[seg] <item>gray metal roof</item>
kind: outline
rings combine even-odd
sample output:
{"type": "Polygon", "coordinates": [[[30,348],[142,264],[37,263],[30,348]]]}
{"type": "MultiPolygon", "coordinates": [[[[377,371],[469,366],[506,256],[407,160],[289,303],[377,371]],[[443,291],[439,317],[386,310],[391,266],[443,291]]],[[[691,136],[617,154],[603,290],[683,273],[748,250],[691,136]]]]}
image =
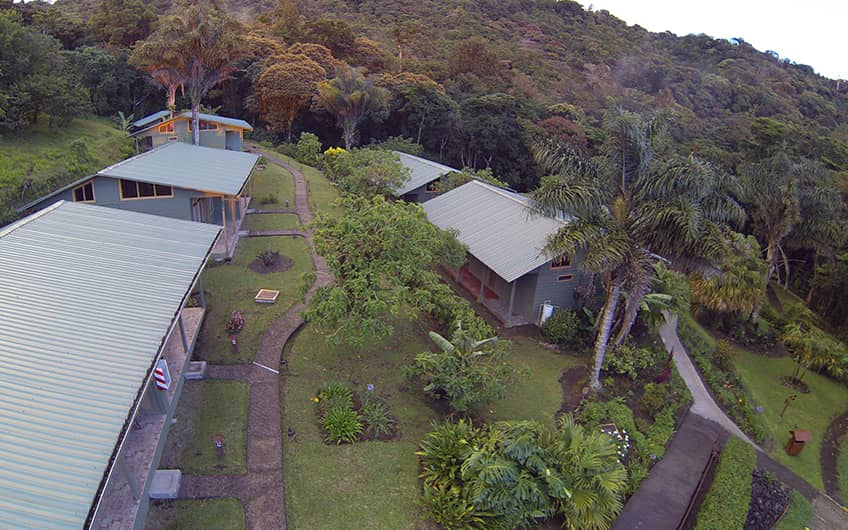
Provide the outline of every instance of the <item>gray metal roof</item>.
{"type": "Polygon", "coordinates": [[[142,127],[146,125],[161,119],[170,115],[170,111],[166,110],[162,110],[142,118],[133,122],[132,125],[134,127],[142,127]]]}
{"type": "Polygon", "coordinates": [[[426,202],[422,205],[430,221],[442,229],[454,229],[458,231],[458,239],[468,247],[469,252],[506,281],[511,282],[551,260],[544,251],[548,236],[556,232],[564,225],[564,221],[531,214],[531,201],[517,194],[479,181],[474,180],[426,202]]]}
{"type": "Polygon", "coordinates": [[[180,142],[170,142],[162,146],[110,166],[98,172],[97,175],[128,179],[189,189],[232,195],[236,195],[240,193],[260,156],[255,154],[197,146],[180,142]]]}
{"type": "Polygon", "coordinates": [[[431,182],[446,174],[460,170],[422,158],[401,152],[397,151],[392,152],[396,154],[400,157],[401,162],[410,172],[410,179],[403,184],[394,194],[399,197],[431,182]]]}
{"type": "Polygon", "coordinates": [[[0,455],[0,526],[15,528],[81,528],[84,524],[134,404],[187,293],[192,286],[220,229],[216,226],[103,207],[63,201],[0,230],[0,360],[0,455]]]}
{"type": "MultiPolygon", "coordinates": [[[[240,128],[252,131],[253,127],[246,121],[239,119],[231,118],[209,114],[202,113],[198,113],[199,119],[202,120],[240,128]]],[[[179,117],[191,119],[191,111],[186,111],[179,114],[179,117]]]]}

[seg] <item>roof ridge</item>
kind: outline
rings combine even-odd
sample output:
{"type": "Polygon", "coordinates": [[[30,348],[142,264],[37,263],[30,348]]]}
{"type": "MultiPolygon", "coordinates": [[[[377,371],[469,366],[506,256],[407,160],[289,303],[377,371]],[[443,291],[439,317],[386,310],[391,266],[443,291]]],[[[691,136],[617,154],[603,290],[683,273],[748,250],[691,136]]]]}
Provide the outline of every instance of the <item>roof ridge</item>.
{"type": "Polygon", "coordinates": [[[108,166],[96,172],[95,176],[108,176],[106,172],[118,167],[132,160],[138,159],[142,157],[166,148],[172,145],[176,145],[183,142],[168,142],[166,143],[144,152],[135,155],[108,166]]]}
{"type": "MultiPolygon", "coordinates": [[[[515,202],[528,209],[530,209],[528,203],[514,196],[514,193],[504,189],[485,182],[476,178],[474,178],[470,181],[478,184],[491,191],[507,198],[515,202]]],[[[528,202],[533,200],[528,198],[528,202]]]]}
{"type": "Polygon", "coordinates": [[[10,234],[16,230],[24,226],[46,214],[56,209],[67,202],[63,200],[60,200],[45,208],[23,218],[0,229],[0,239],[10,234]]]}
{"type": "Polygon", "coordinates": [[[396,150],[392,150],[393,153],[410,157],[427,164],[433,166],[438,166],[450,169],[457,172],[461,171],[445,164],[438,162],[422,157],[401,151],[396,150]]]}

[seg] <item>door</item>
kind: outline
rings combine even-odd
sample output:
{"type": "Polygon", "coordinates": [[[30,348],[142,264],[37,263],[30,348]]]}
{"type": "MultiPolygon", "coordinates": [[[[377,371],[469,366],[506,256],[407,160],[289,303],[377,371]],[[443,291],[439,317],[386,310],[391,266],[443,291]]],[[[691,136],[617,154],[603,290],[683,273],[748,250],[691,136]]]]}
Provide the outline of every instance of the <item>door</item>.
{"type": "Polygon", "coordinates": [[[239,132],[235,131],[225,131],[225,146],[227,150],[241,151],[241,138],[239,132]]]}
{"type": "Polygon", "coordinates": [[[212,223],[211,206],[211,198],[201,197],[201,198],[192,198],[192,220],[205,223],[212,223]]]}

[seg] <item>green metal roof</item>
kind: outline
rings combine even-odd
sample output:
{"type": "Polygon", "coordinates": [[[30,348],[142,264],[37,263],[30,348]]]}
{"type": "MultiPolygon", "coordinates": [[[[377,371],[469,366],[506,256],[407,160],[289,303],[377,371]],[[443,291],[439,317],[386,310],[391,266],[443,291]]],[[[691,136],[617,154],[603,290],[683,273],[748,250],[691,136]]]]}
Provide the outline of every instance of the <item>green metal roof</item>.
{"type": "Polygon", "coordinates": [[[399,197],[431,182],[446,174],[460,170],[419,157],[398,151],[392,151],[399,157],[402,164],[409,169],[410,174],[410,178],[395,192],[395,196],[399,197]]]}
{"type": "Polygon", "coordinates": [[[256,154],[197,146],[180,142],[171,142],[103,169],[96,175],[133,180],[182,188],[236,196],[242,190],[259,158],[256,154]]]}
{"type": "Polygon", "coordinates": [[[0,230],[0,364],[0,454],[4,455],[0,473],[0,526],[16,528],[81,528],[84,524],[137,399],[172,325],[221,228],[216,226],[103,207],[63,201],[0,230]]]}
{"type": "MultiPolygon", "coordinates": [[[[197,113],[200,120],[222,124],[252,131],[253,127],[249,123],[244,120],[203,113],[197,113]]],[[[179,114],[180,117],[191,119],[191,111],[186,111],[179,114]]]]}
{"type": "Polygon", "coordinates": [[[443,229],[454,229],[458,231],[458,239],[468,247],[469,252],[509,283],[551,260],[544,251],[548,236],[555,233],[564,225],[564,221],[535,215],[531,211],[532,201],[515,193],[475,180],[465,184],[428,201],[422,205],[430,221],[443,229]]]}

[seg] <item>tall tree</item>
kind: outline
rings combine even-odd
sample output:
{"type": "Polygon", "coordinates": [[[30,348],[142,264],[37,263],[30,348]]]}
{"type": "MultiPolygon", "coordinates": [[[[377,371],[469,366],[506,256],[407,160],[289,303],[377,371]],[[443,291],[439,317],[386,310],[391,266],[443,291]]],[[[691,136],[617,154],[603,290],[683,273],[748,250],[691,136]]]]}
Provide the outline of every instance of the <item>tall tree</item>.
{"type": "Polygon", "coordinates": [[[400,70],[403,71],[404,53],[404,48],[410,40],[423,31],[423,26],[418,21],[407,21],[394,25],[390,30],[390,34],[396,45],[398,52],[398,62],[400,70]]]}
{"type": "Polygon", "coordinates": [[[567,214],[573,218],[550,239],[547,247],[551,255],[585,253],[581,266],[604,280],[605,299],[594,347],[595,356],[590,385],[595,391],[601,388],[599,377],[622,295],[627,294],[616,343],[621,343],[628,334],[637,316],[643,297],[649,292],[654,273],[653,265],[658,254],[679,262],[717,255],[722,246],[721,225],[728,222],[742,222],[745,213],[733,197],[734,180],[696,157],[681,158],[657,156],[663,137],[662,123],[657,117],[647,118],[618,109],[606,113],[604,125],[609,138],[602,155],[590,158],[565,146],[549,144],[538,151],[539,161],[559,174],[544,179],[533,196],[541,213],[551,216],[567,214]]]}
{"type": "Polygon", "coordinates": [[[389,106],[390,122],[397,127],[400,134],[415,138],[416,142],[421,146],[423,137],[428,128],[446,119],[448,115],[457,111],[457,107],[453,100],[446,94],[444,87],[437,83],[427,76],[419,74],[403,73],[397,75],[385,74],[379,77],[379,84],[389,90],[391,94],[389,106]]]}
{"type": "Polygon", "coordinates": [[[336,117],[337,122],[342,131],[346,149],[352,148],[355,144],[359,126],[364,119],[369,116],[379,116],[386,108],[387,91],[375,85],[372,79],[365,77],[360,70],[345,65],[336,67],[336,75],[333,79],[319,83],[317,100],[326,110],[336,117]]]}
{"type": "Polygon", "coordinates": [[[132,47],[137,41],[147,38],[155,28],[158,17],[153,9],[140,0],[104,0],[91,20],[90,26],[100,41],[116,47],[132,47]]]}
{"type": "Polygon", "coordinates": [[[308,103],[316,90],[317,83],[325,78],[325,71],[319,64],[302,54],[280,56],[274,60],[279,61],[267,69],[259,78],[255,87],[256,95],[260,104],[260,113],[273,129],[286,134],[287,141],[291,142],[293,124],[298,114],[308,103]]]}

